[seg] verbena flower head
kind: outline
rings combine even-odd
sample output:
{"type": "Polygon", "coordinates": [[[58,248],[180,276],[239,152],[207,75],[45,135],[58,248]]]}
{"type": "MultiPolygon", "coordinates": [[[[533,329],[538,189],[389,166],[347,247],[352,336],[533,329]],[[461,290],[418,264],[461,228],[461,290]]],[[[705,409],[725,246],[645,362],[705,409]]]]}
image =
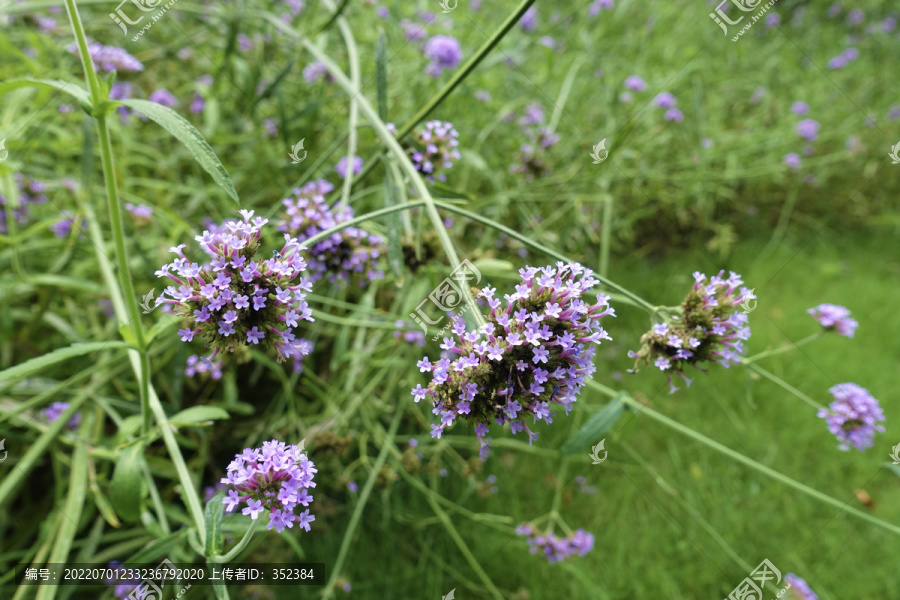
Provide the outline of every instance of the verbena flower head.
{"type": "Polygon", "coordinates": [[[396,329],[392,335],[396,338],[401,338],[407,342],[416,344],[419,347],[424,347],[425,343],[425,334],[421,331],[413,329],[411,325],[402,320],[396,320],[395,325],[396,329]]]}
{"type": "Polygon", "coordinates": [[[608,296],[598,293],[596,304],[590,305],[580,298],[598,283],[591,270],[576,263],[566,264],[558,262],[555,267],[527,267],[519,270],[522,281],[511,295],[505,295],[506,307],[494,294],[496,289],[485,287],[477,297],[485,299],[491,310],[486,325],[468,332],[462,319],[455,319],[451,330],[457,338],[445,337],[441,346],[453,359],[446,357],[432,364],[427,357],[417,363],[421,372],[431,372],[431,380],[425,388],[419,385],[411,391],[415,400],[428,399],[434,403],[433,413],[441,418],[440,425],[433,425],[431,435],[438,438],[458,418],[474,424],[484,460],[489,453],[489,445],[484,439],[492,422],[500,425],[509,424],[513,434],[526,430],[530,445],[539,435],[530,431],[525,419],[529,416],[551,423],[555,406],[563,407],[568,414],[581,388],[594,371],[594,345],[611,336],[598,324],[601,317],[616,314],[608,304],[608,296]]]}
{"type": "Polygon", "coordinates": [[[679,108],[675,107],[671,107],[665,112],[664,116],[664,120],[669,121],[682,122],[684,117],[682,112],[679,108]]]}
{"type": "MultiPolygon", "coordinates": [[[[309,270],[313,281],[317,281],[326,275],[331,283],[348,283],[352,280],[355,284],[364,286],[370,281],[383,278],[383,274],[378,265],[378,259],[386,251],[383,238],[353,226],[347,227],[316,243],[308,250],[309,270]]],[[[323,196],[334,190],[333,185],[324,180],[316,180],[293,190],[293,196],[283,200],[284,211],[278,226],[279,231],[287,232],[301,243],[317,234],[354,218],[354,211],[346,204],[329,207],[323,196]]]]}
{"type": "Polygon", "coordinates": [[[656,96],[653,101],[654,105],[660,108],[671,108],[675,106],[677,102],[675,98],[671,93],[667,92],[662,92],[656,96]]]}
{"type": "MultiPolygon", "coordinates": [[[[335,168],[335,170],[342,179],[347,178],[348,164],[347,156],[342,156],[339,160],[335,168]]],[[[363,161],[361,157],[357,156],[353,156],[352,161],[352,171],[353,175],[357,175],[362,171],[363,161]]]]}
{"type": "Polygon", "coordinates": [[[455,38],[448,36],[438,35],[429,39],[424,46],[424,50],[425,56],[431,61],[426,67],[425,72],[433,77],[437,77],[446,69],[454,68],[458,65],[462,58],[462,53],[460,44],[455,38]]]}
{"type": "Polygon", "coordinates": [[[222,501],[226,506],[226,512],[233,512],[241,503],[245,505],[241,512],[256,521],[260,513],[268,512],[267,530],[276,529],[279,533],[297,522],[298,527],[310,532],[310,525],[315,519],[308,508],[299,514],[293,513],[298,506],[308,507],[314,498],[308,492],[317,485],[312,481],[317,470],[300,445],[288,445],[274,439],[265,443],[258,449],[247,448],[232,461],[227,468],[228,475],[220,481],[227,486],[228,493],[222,501]]]}
{"type": "MultiPolygon", "coordinates": [[[[91,42],[88,47],[89,53],[94,64],[95,69],[109,72],[116,71],[130,72],[143,71],[144,65],[128,52],[122,48],[113,46],[106,46],[96,42],[91,42]]],[[[67,46],[67,50],[74,54],[78,54],[78,45],[74,43],[67,46]]]]}
{"type": "Polygon", "coordinates": [[[793,169],[799,169],[801,162],[801,157],[796,153],[789,153],[784,156],[783,161],[787,166],[793,169]]]}
{"type": "Polygon", "coordinates": [[[631,90],[639,92],[645,90],[647,86],[644,80],[638,76],[632,75],[627,77],[624,83],[624,87],[631,90]]]}
{"type": "Polygon", "coordinates": [[[816,121],[812,119],[804,119],[798,123],[796,128],[798,135],[810,141],[814,141],[817,137],[820,124],[816,121]]]}
{"type": "Polygon", "coordinates": [[[275,348],[279,362],[308,354],[309,346],[295,337],[294,330],[302,320],[313,321],[312,312],[305,299],[312,283],[305,277],[297,278],[308,266],[299,253],[304,249],[297,240],[285,234],[285,244],[266,259],[256,257],[261,245],[261,232],[268,220],[261,217],[253,218],[253,211],[241,210],[242,220],[227,220],[219,227],[194,238],[211,260],[201,265],[186,258],[183,252],[184,243],[169,250],[178,256],[174,262],[163,265],[155,275],[171,279],[177,285],[167,287],[157,300],[157,304],[170,303],[186,321],[185,327],[178,332],[183,342],[190,342],[196,336],[200,336],[213,351],[204,361],[215,359],[220,351],[233,352],[237,346],[258,345],[265,349],[275,348]]]}
{"type": "Polygon", "coordinates": [[[149,101],[168,107],[173,107],[177,106],[177,98],[167,90],[162,88],[156,90],[149,95],[149,101]]]}
{"type": "MultiPolygon", "coordinates": [[[[31,219],[30,210],[32,206],[45,203],[48,198],[44,193],[45,189],[45,184],[39,180],[27,179],[20,173],[15,173],[14,178],[18,192],[18,207],[12,213],[16,223],[24,225],[31,219]]],[[[9,232],[7,218],[7,211],[4,207],[8,204],[8,199],[0,193],[0,233],[6,234],[9,232]]]]}
{"type": "Polygon", "coordinates": [[[519,24],[524,31],[529,32],[533,31],[535,29],[537,22],[537,7],[532,6],[523,14],[519,21],[519,24]]]}
{"type": "MultiPolygon", "coordinates": [[[[55,402],[40,412],[51,423],[59,419],[63,412],[69,408],[70,404],[67,402],[55,402]]],[[[67,423],[66,427],[73,429],[77,428],[80,423],[81,417],[80,413],[76,411],[67,423]]]]}
{"type": "Polygon", "coordinates": [[[803,115],[809,113],[809,108],[808,104],[802,101],[797,101],[792,104],[791,109],[794,114],[799,115],[803,115]]]}
{"type": "Polygon", "coordinates": [[[807,312],[811,315],[828,331],[834,331],[839,335],[850,338],[854,337],[855,331],[858,326],[858,322],[850,317],[851,311],[845,307],[838,305],[829,304],[825,303],[809,309],[807,312]]]}
{"type": "Polygon", "coordinates": [[[548,127],[536,127],[544,118],[544,113],[540,103],[534,102],[525,109],[525,115],[519,119],[519,124],[523,127],[523,131],[530,140],[520,146],[520,152],[516,157],[516,161],[509,169],[510,173],[524,175],[525,181],[530,181],[537,177],[545,176],[550,170],[544,163],[544,158],[549,148],[559,142],[560,136],[556,134],[548,127]]]}
{"type": "Polygon", "coordinates": [[[788,596],[789,600],[819,600],[818,595],[814,593],[806,581],[792,573],[786,573],[784,580],[785,584],[790,585],[789,593],[788,596]]]}
{"type": "Polygon", "coordinates": [[[851,445],[862,451],[874,445],[874,432],[884,432],[885,428],[877,423],[885,421],[884,414],[877,400],[865,389],[854,383],[842,383],[834,386],[828,390],[836,400],[830,404],[828,409],[820,409],[816,416],[826,419],[829,431],[839,439],[839,449],[846,451],[851,445]]]}
{"type": "Polygon", "coordinates": [[[329,73],[325,64],[318,60],[306,66],[303,71],[303,76],[308,83],[314,83],[320,79],[324,78],[328,82],[333,82],[333,76],[329,73]]]}
{"type": "MultiPolygon", "coordinates": [[[[639,362],[653,365],[661,371],[680,375],[689,387],[691,381],[682,373],[687,364],[696,366],[703,362],[717,362],[727,368],[733,363],[738,363],[740,354],[744,352],[743,341],[750,337],[747,315],[739,309],[739,304],[756,298],[752,291],[740,286],[744,283],[738,274],[731,272],[727,279],[723,279],[724,270],[710,278],[699,272],[693,273],[695,283],[682,304],[682,315],[663,323],[657,323],[641,337],[642,348],[637,352],[629,351],[627,356],[636,358],[634,373],[639,362]]],[[[668,380],[672,394],[677,390],[669,375],[668,380]]]]}
{"type": "Polygon", "coordinates": [[[126,203],[125,208],[131,215],[134,219],[137,225],[146,225],[152,221],[152,207],[143,204],[135,205],[131,203],[126,203]]]}
{"type": "MultiPolygon", "coordinates": [[[[451,123],[433,120],[425,123],[423,127],[417,129],[412,137],[412,143],[403,143],[403,147],[416,170],[428,181],[433,183],[436,178],[441,181],[446,181],[446,174],[441,171],[453,167],[453,160],[461,158],[457,148],[459,133],[451,123]]],[[[390,122],[387,128],[396,136],[396,127],[390,122]]]]}
{"type": "Polygon", "coordinates": [[[539,535],[530,524],[523,524],[516,528],[517,535],[528,536],[527,541],[531,554],[536,554],[538,550],[542,551],[550,563],[555,563],[565,559],[577,553],[581,556],[585,555],[594,547],[594,536],[580,528],[566,537],[559,537],[551,532],[539,535]]]}
{"type": "Polygon", "coordinates": [[[191,355],[186,362],[185,375],[192,378],[198,374],[208,373],[211,378],[217,380],[221,379],[223,364],[221,360],[208,361],[203,361],[199,355],[191,355]]]}

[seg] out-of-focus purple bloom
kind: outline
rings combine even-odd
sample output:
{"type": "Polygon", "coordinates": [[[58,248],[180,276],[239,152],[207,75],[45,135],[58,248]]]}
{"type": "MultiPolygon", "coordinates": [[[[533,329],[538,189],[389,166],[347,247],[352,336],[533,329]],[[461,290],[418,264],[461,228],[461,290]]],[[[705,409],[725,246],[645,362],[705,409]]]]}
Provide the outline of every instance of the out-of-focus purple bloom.
{"type": "MultiPolygon", "coordinates": [[[[406,152],[417,171],[429,182],[434,182],[436,178],[441,181],[446,181],[446,175],[442,171],[453,167],[453,160],[460,159],[460,154],[457,148],[459,134],[451,123],[435,120],[427,122],[414,133],[415,144],[409,145],[403,144],[406,152]]],[[[390,130],[395,133],[395,129],[391,124],[390,130]]]]}
{"type": "Polygon", "coordinates": [[[358,486],[356,482],[351,480],[347,483],[347,487],[349,491],[354,493],[358,492],[358,486]]]}
{"type": "Polygon", "coordinates": [[[401,19],[400,24],[405,36],[408,41],[422,41],[428,34],[425,25],[416,23],[408,19],[401,19]]]}
{"type": "Polygon", "coordinates": [[[713,147],[714,143],[712,139],[707,137],[701,140],[701,145],[704,149],[708,149],[712,147],[713,147]]]}
{"type": "Polygon", "coordinates": [[[862,10],[858,9],[854,9],[848,14],[847,19],[848,23],[852,25],[858,25],[863,22],[864,18],[864,14],[862,10]]]}
{"type": "Polygon", "coordinates": [[[55,33],[58,29],[58,25],[55,19],[51,17],[46,17],[38,15],[35,18],[35,19],[41,32],[44,33],[55,33]]]}
{"type": "Polygon", "coordinates": [[[627,92],[622,92],[619,96],[619,101],[623,103],[628,103],[632,101],[633,97],[631,93],[627,92]]]}
{"type": "Polygon", "coordinates": [[[485,102],[490,102],[491,98],[491,94],[484,90],[480,90],[475,92],[475,98],[480,101],[485,102]]]}
{"type": "MultiPolygon", "coordinates": [[[[752,291],[742,286],[741,276],[731,271],[729,278],[723,278],[724,270],[711,278],[700,272],[693,272],[694,285],[682,304],[683,314],[679,320],[656,324],[641,337],[642,348],[637,352],[629,351],[628,356],[636,359],[634,373],[639,362],[654,365],[662,371],[669,371],[680,376],[689,386],[692,381],[684,376],[683,368],[688,365],[697,365],[703,362],[717,362],[727,368],[733,363],[738,363],[744,350],[742,342],[751,336],[747,315],[739,308],[742,303],[756,298],[752,291]]],[[[669,375],[669,384],[672,392],[676,391],[669,375]]]]}
{"type": "Polygon", "coordinates": [[[222,500],[226,513],[233,512],[242,502],[247,504],[242,511],[242,515],[250,515],[254,521],[263,510],[269,510],[268,530],[274,528],[280,533],[286,528],[292,528],[295,521],[300,528],[310,531],[309,524],[316,519],[307,509],[298,515],[293,514],[297,506],[307,507],[313,500],[310,490],[316,486],[313,479],[317,469],[300,446],[289,445],[274,439],[263,443],[262,447],[257,449],[248,448],[236,456],[228,468],[228,476],[220,480],[230,488],[227,496],[222,500]]]}
{"type": "MultiPolygon", "coordinates": [[[[348,162],[346,156],[342,156],[336,165],[335,170],[342,179],[347,178],[347,166],[348,162]]],[[[363,161],[361,157],[357,156],[353,156],[352,163],[352,169],[353,175],[357,175],[361,172],[363,165],[363,161]]]]}
{"type": "Polygon", "coordinates": [[[767,91],[764,87],[760,86],[755,89],[754,92],[749,100],[750,105],[754,105],[758,104],[762,99],[766,95],[767,91]]]}
{"type": "Polygon", "coordinates": [[[786,165],[795,170],[799,168],[801,161],[800,156],[796,153],[789,153],[784,156],[783,161],[786,165]]]}
{"type": "Polygon", "coordinates": [[[892,32],[896,27],[897,23],[897,19],[892,16],[888,16],[882,23],[882,30],[886,32],[892,32]]]}
{"type": "Polygon", "coordinates": [[[809,113],[809,108],[808,104],[802,101],[797,101],[792,104],[791,109],[794,114],[799,115],[803,115],[809,113]]]}
{"type": "Polygon", "coordinates": [[[551,49],[555,48],[557,44],[555,39],[550,36],[543,36],[539,39],[539,43],[544,46],[551,49]]]}
{"type": "Polygon", "coordinates": [[[264,127],[266,131],[267,136],[271,137],[275,137],[278,132],[277,123],[272,119],[268,118],[264,120],[264,127]]]}
{"type": "Polygon", "coordinates": [[[197,92],[194,92],[193,99],[190,105],[189,109],[191,113],[198,114],[204,110],[205,106],[205,100],[201,94],[197,92]]]}
{"type": "Polygon", "coordinates": [[[223,364],[221,360],[205,361],[198,355],[190,355],[186,361],[185,375],[192,378],[199,374],[208,373],[211,378],[215,380],[221,380],[223,364]]]}
{"type": "Polygon", "coordinates": [[[790,598],[793,600],[819,600],[818,595],[814,593],[806,581],[792,573],[787,573],[785,576],[784,581],[786,585],[790,585],[790,598]]]}
{"type": "MultiPolygon", "coordinates": [[[[314,244],[308,251],[310,276],[314,282],[327,275],[329,281],[335,284],[342,282],[348,283],[352,280],[358,285],[365,286],[367,282],[384,277],[378,266],[378,259],[385,251],[384,239],[355,227],[347,227],[333,235],[314,244]]],[[[328,207],[324,196],[334,190],[333,185],[324,180],[315,180],[293,190],[293,196],[283,200],[284,211],[278,226],[279,230],[296,236],[300,243],[320,232],[352,219],[355,215],[349,205],[328,207]]]]}
{"type": "Polygon", "coordinates": [[[664,120],[669,121],[682,122],[684,117],[682,111],[676,107],[672,107],[667,110],[664,115],[664,120]]]}
{"type": "Polygon", "coordinates": [[[390,17],[390,12],[388,8],[384,6],[378,6],[376,10],[376,13],[378,17],[383,18],[385,19],[390,17]]]}
{"type": "Polygon", "coordinates": [[[525,108],[523,116],[519,120],[518,122],[523,128],[540,123],[544,118],[544,112],[540,102],[533,102],[525,108]]]}
{"type": "Polygon", "coordinates": [[[211,74],[204,74],[204,75],[196,79],[195,82],[200,85],[205,86],[211,86],[214,80],[211,74]]]}
{"type": "Polygon", "coordinates": [[[292,15],[296,16],[301,12],[304,6],[303,0],[287,0],[286,2],[290,11],[292,15]]]}
{"type": "Polygon", "coordinates": [[[589,7],[589,16],[593,17],[600,13],[603,10],[610,10],[614,8],[614,0],[594,0],[589,7]]]}
{"type": "Polygon", "coordinates": [[[797,124],[796,129],[798,135],[809,141],[814,141],[817,137],[820,124],[816,121],[812,119],[804,119],[797,124]]]}
{"type": "Polygon", "coordinates": [[[640,92],[645,90],[647,86],[644,80],[638,76],[632,75],[627,77],[624,83],[624,87],[631,90],[635,91],[640,92]]]}
{"type": "Polygon", "coordinates": [[[854,337],[855,330],[858,326],[858,322],[850,317],[851,311],[845,307],[838,305],[824,303],[812,308],[806,311],[827,330],[834,331],[839,335],[850,338],[854,337]]]}
{"type": "Polygon", "coordinates": [[[407,342],[412,343],[420,347],[425,346],[425,334],[421,331],[411,329],[412,326],[402,320],[396,320],[395,325],[396,329],[392,335],[396,338],[402,337],[407,342]]]}
{"type": "Polygon", "coordinates": [[[246,52],[252,49],[254,45],[251,39],[244,33],[237,34],[237,41],[241,52],[246,52]]]}
{"type": "Polygon", "coordinates": [[[152,221],[152,209],[150,206],[143,204],[135,205],[131,203],[126,203],[125,208],[133,217],[137,225],[144,225],[152,221]]]}
{"type": "Polygon", "coordinates": [[[333,81],[333,77],[329,73],[325,64],[318,60],[306,66],[303,71],[303,76],[308,83],[314,83],[320,79],[324,78],[329,83],[333,81]]]}
{"type": "Polygon", "coordinates": [[[158,104],[169,107],[173,107],[177,106],[177,98],[167,90],[162,88],[156,90],[149,95],[149,100],[158,104]]]}
{"type": "MultiPolygon", "coordinates": [[[[13,175],[19,195],[18,206],[12,213],[16,223],[25,224],[29,222],[31,216],[29,210],[31,206],[47,202],[48,198],[44,193],[45,187],[44,183],[35,179],[26,179],[20,172],[13,175]]],[[[7,210],[3,208],[7,205],[7,198],[0,193],[0,233],[8,234],[7,210]]],[[[67,228],[64,234],[58,237],[64,237],[68,232],[67,228]]],[[[64,215],[71,214],[64,211],[64,215]]]]}
{"type": "MultiPolygon", "coordinates": [[[[122,48],[113,46],[105,46],[99,43],[93,42],[88,46],[88,50],[96,69],[109,72],[116,71],[133,72],[138,71],[142,71],[144,68],[143,64],[122,48]]],[[[67,50],[72,53],[77,55],[78,51],[77,44],[74,43],[67,46],[67,50]]]]}
{"type": "Polygon", "coordinates": [[[65,104],[59,104],[59,111],[61,114],[65,114],[70,113],[74,111],[74,107],[72,105],[63,103],[65,104]]]}
{"type": "Polygon", "coordinates": [[[653,104],[658,107],[667,109],[675,106],[677,102],[675,98],[671,93],[667,92],[662,92],[656,96],[653,101],[653,104]]]}
{"type": "Polygon", "coordinates": [[[828,9],[827,13],[828,17],[833,18],[840,14],[841,10],[840,2],[836,2],[828,9]]]}
{"type": "Polygon", "coordinates": [[[900,116],[900,105],[896,105],[889,108],[888,118],[891,120],[897,120],[900,116]]]}
{"type": "Polygon", "coordinates": [[[455,38],[448,36],[438,35],[429,39],[424,46],[424,54],[430,61],[426,67],[425,72],[433,77],[437,77],[446,69],[456,68],[462,58],[462,53],[460,44],[455,38]]]}
{"type": "Polygon", "coordinates": [[[849,62],[857,59],[859,55],[858,49],[854,47],[850,47],[845,50],[841,55],[849,62]]]}
{"type": "Polygon", "coordinates": [[[773,28],[777,26],[780,22],[780,16],[776,13],[771,13],[766,17],[765,22],[769,28],[773,28]]]}
{"type": "MultiPolygon", "coordinates": [[[[60,212],[62,218],[54,224],[50,226],[50,230],[59,238],[64,238],[68,236],[72,228],[75,224],[75,218],[70,211],[64,210],[60,212]]],[[[82,218],[80,230],[86,229],[86,222],[82,218]]]]}
{"type": "Polygon", "coordinates": [[[844,383],[833,386],[829,391],[835,399],[828,409],[819,409],[817,416],[826,420],[829,431],[839,439],[839,449],[847,451],[851,445],[862,451],[874,445],[874,436],[876,432],[884,432],[885,428],[877,423],[884,422],[885,417],[878,401],[864,388],[854,383],[844,383]]]}
{"type": "Polygon", "coordinates": [[[610,338],[599,322],[602,317],[616,314],[608,304],[609,296],[599,293],[596,304],[589,305],[581,298],[598,283],[592,271],[576,263],[553,266],[519,269],[523,282],[515,287],[515,293],[505,295],[506,307],[494,296],[496,289],[485,287],[477,295],[486,301],[491,310],[485,326],[468,333],[462,318],[456,317],[451,328],[455,337],[446,337],[441,347],[458,358],[443,358],[435,363],[423,360],[418,363],[420,370],[431,372],[431,380],[426,388],[419,385],[411,391],[415,401],[426,399],[433,403],[433,413],[441,417],[440,425],[432,425],[432,436],[437,437],[458,418],[474,423],[483,461],[489,453],[489,444],[485,439],[490,423],[509,424],[513,434],[525,430],[531,444],[538,436],[528,428],[526,417],[552,422],[551,408],[561,407],[569,412],[580,390],[595,369],[593,362],[594,345],[610,338]]]}
{"type": "Polygon", "coordinates": [[[827,65],[831,69],[839,69],[844,67],[849,61],[842,55],[838,55],[830,60],[827,65]]]}
{"type": "MultiPolygon", "coordinates": [[[[70,404],[67,402],[55,402],[40,412],[51,423],[59,419],[63,412],[69,408],[70,404]]],[[[72,429],[77,428],[80,423],[81,417],[81,413],[75,412],[65,426],[72,429]]]]}
{"type": "Polygon", "coordinates": [[[540,535],[536,534],[530,525],[525,524],[516,528],[517,535],[529,536],[526,541],[532,554],[537,554],[538,550],[542,552],[550,563],[555,563],[565,559],[577,553],[582,556],[586,555],[594,546],[594,536],[580,528],[567,537],[561,538],[550,532],[540,535]]]}
{"type": "Polygon", "coordinates": [[[522,16],[519,21],[519,24],[524,31],[529,32],[533,31],[536,27],[537,23],[537,9],[535,6],[531,6],[522,16]]]}

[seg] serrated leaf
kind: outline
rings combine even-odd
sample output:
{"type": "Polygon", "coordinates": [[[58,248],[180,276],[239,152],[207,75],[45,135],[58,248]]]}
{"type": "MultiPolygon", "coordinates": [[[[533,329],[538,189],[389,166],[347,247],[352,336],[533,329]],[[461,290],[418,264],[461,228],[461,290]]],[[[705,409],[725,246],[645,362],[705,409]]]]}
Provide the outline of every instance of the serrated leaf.
{"type": "Polygon", "coordinates": [[[222,501],[225,495],[220,493],[215,495],[207,504],[204,510],[204,519],[206,530],[206,541],[205,556],[210,557],[221,554],[224,548],[222,523],[224,512],[224,505],[222,501]]]}
{"type": "Polygon", "coordinates": [[[192,154],[199,165],[211,175],[213,179],[238,205],[240,201],[229,174],[213,150],[200,132],[185,119],[172,109],[150,101],[135,99],[117,100],[117,104],[123,105],[142,113],[157,123],[181,142],[192,154]]]}
{"type": "Polygon", "coordinates": [[[108,342],[93,342],[81,344],[76,344],[50,352],[42,356],[31,359],[0,372],[0,383],[24,377],[40,371],[45,368],[74,357],[99,351],[131,347],[125,342],[112,341],[108,342]]]}
{"type": "Polygon", "coordinates": [[[626,392],[620,392],[606,406],[590,417],[586,423],[561,446],[560,453],[565,456],[574,454],[586,447],[590,446],[592,442],[605,433],[619,418],[624,411],[624,404],[622,400],[626,392]]]}
{"type": "Polygon", "coordinates": [[[116,463],[112,479],[110,483],[109,498],[112,505],[121,519],[127,522],[134,522],[139,519],[141,511],[141,505],[146,487],[143,477],[142,469],[144,462],[142,444],[134,444],[123,449],[116,463]]]}
{"type": "Polygon", "coordinates": [[[209,406],[194,406],[181,411],[177,413],[169,418],[170,422],[177,425],[184,424],[200,423],[213,420],[230,419],[229,413],[221,408],[209,406]]]}

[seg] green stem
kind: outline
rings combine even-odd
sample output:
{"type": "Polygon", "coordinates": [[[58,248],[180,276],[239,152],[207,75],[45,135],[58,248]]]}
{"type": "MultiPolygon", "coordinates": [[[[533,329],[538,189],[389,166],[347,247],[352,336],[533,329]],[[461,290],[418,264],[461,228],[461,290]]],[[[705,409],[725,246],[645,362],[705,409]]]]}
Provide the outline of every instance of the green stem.
{"type": "MultiPolygon", "coordinates": [[[[349,202],[350,192],[355,179],[353,172],[353,159],[356,155],[357,145],[358,104],[355,97],[350,97],[347,164],[342,190],[342,196],[339,204],[341,208],[349,202]]],[[[351,84],[354,89],[360,89],[359,59],[356,45],[351,31],[344,18],[338,18],[338,26],[347,46],[351,84]]]]}
{"type": "Polygon", "coordinates": [[[742,358],[741,363],[745,365],[749,369],[763,376],[816,409],[820,409],[824,407],[799,390],[795,388],[780,378],[766,370],[754,364],[745,362],[742,358]]]}
{"type": "Polygon", "coordinates": [[[223,555],[216,555],[210,558],[208,562],[213,563],[227,563],[232,561],[239,553],[245,549],[261,521],[261,519],[256,519],[251,522],[251,524],[238,544],[227,553],[223,555]]]}
{"type": "Polygon", "coordinates": [[[629,396],[623,395],[623,401],[641,414],[645,414],[656,421],[721,453],[777,481],[795,489],[813,498],[878,526],[893,533],[900,535],[900,526],[895,525],[871,516],[821,492],[803,484],[745,456],[665,416],[642,404],[629,396]]]}
{"type": "Polygon", "coordinates": [[[607,194],[604,201],[601,240],[601,249],[599,271],[600,275],[604,277],[608,275],[609,267],[610,246],[612,233],[613,199],[612,194],[607,194]]]}
{"type": "Polygon", "coordinates": [[[374,464],[351,517],[328,581],[324,587],[322,599],[326,600],[333,597],[335,580],[336,582],[350,547],[350,543],[360,521],[371,492],[392,447],[395,435],[403,416],[405,403],[401,402],[397,407],[395,415],[378,456],[374,464]]]}
{"type": "Polygon", "coordinates": [[[742,361],[746,366],[762,358],[777,355],[799,347],[812,341],[817,339],[823,335],[825,331],[821,330],[816,333],[811,335],[796,342],[790,343],[778,348],[762,352],[746,358],[742,361]]]}
{"type": "Polygon", "coordinates": [[[86,80],[90,93],[92,105],[92,109],[96,109],[98,103],[106,99],[101,97],[100,87],[97,75],[94,69],[93,62],[88,49],[86,37],[80,17],[74,0],[65,0],[66,8],[78,48],[86,80]]]}

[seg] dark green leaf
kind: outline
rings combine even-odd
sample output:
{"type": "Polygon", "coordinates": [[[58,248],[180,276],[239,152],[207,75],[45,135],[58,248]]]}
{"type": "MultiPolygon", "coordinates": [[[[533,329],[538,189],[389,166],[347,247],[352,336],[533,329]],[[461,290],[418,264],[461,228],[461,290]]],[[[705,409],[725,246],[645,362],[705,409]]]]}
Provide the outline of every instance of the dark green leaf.
{"type": "Polygon", "coordinates": [[[118,515],[125,521],[134,522],[139,519],[141,511],[141,505],[146,487],[143,477],[143,453],[144,449],[142,444],[134,444],[123,449],[116,463],[109,491],[109,498],[118,515]]]}

